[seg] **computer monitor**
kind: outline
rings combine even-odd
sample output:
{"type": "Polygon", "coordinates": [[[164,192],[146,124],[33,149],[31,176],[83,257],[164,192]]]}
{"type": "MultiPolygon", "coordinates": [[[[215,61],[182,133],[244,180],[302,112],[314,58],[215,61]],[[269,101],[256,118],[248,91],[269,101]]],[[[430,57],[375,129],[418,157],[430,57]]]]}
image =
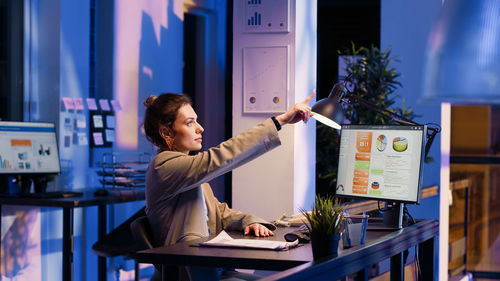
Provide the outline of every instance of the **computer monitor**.
{"type": "Polygon", "coordinates": [[[423,150],[425,129],[425,125],[352,125],[342,125],[337,178],[336,194],[341,197],[382,200],[383,201],[401,203],[419,203],[423,156],[423,150]]]}
{"type": "Polygon", "coordinates": [[[55,126],[53,123],[22,122],[12,122],[0,121],[0,175],[56,174],[60,173],[60,166],[57,141],[55,126]]]}

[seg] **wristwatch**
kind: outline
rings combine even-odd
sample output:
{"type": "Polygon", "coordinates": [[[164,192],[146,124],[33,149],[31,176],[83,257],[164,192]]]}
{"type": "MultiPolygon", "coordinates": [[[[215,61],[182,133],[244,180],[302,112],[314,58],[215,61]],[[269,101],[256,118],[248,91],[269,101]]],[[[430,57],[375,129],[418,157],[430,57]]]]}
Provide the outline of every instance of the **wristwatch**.
{"type": "Polygon", "coordinates": [[[272,116],[271,118],[275,125],[277,130],[279,130],[277,131],[281,130],[281,126],[279,122],[277,120],[275,116],[272,116]]]}

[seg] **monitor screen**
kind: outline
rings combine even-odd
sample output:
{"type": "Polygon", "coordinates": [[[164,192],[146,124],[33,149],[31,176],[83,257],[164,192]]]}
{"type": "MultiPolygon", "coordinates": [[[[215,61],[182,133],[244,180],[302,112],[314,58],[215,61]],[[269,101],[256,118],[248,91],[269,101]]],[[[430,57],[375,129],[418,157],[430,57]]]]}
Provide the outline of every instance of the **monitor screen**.
{"type": "Polygon", "coordinates": [[[0,174],[37,174],[41,173],[50,174],[56,174],[60,172],[60,166],[55,125],[51,123],[19,122],[10,122],[0,121],[0,174]]]}
{"type": "Polygon", "coordinates": [[[424,125],[409,126],[395,125],[342,125],[337,178],[336,195],[341,196],[409,203],[418,203],[420,195],[420,185],[422,166],[424,131],[424,125]]]}

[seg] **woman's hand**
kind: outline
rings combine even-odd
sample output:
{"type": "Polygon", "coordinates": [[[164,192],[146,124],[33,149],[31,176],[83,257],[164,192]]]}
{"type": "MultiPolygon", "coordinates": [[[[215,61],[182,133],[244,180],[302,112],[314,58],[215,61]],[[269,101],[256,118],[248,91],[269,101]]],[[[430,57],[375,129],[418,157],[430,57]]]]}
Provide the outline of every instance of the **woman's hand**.
{"type": "Polygon", "coordinates": [[[311,95],[302,102],[296,104],[292,107],[286,112],[276,117],[276,119],[281,125],[288,124],[293,124],[303,120],[306,124],[311,116],[312,116],[311,111],[311,107],[307,105],[314,96],[316,91],[313,91],[311,95]]]}
{"type": "Polygon", "coordinates": [[[245,227],[244,231],[244,235],[248,235],[251,231],[252,232],[258,237],[262,236],[263,237],[274,236],[274,233],[266,227],[264,225],[257,223],[255,223],[245,227]]]}

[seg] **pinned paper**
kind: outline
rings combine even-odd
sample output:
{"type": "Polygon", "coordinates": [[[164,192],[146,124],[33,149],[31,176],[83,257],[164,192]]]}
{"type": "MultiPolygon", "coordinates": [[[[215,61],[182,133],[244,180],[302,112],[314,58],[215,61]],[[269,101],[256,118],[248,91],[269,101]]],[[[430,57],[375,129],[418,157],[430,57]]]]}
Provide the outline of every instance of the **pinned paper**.
{"type": "Polygon", "coordinates": [[[107,115],[106,118],[106,127],[109,128],[113,128],[117,127],[115,125],[115,116],[111,115],[107,115]]]}
{"type": "Polygon", "coordinates": [[[111,104],[113,108],[114,111],[118,111],[122,109],[120,104],[118,100],[111,100],[111,104]]]}
{"type": "Polygon", "coordinates": [[[102,115],[93,115],[93,120],[94,128],[103,128],[104,126],[103,124],[103,120],[102,115]]]}
{"type": "Polygon", "coordinates": [[[84,110],[83,98],[73,98],[74,104],[76,110],[84,110]]]}
{"type": "Polygon", "coordinates": [[[72,119],[68,117],[69,118],[64,118],[64,130],[70,132],[74,129],[73,128],[72,119]]]}
{"type": "Polygon", "coordinates": [[[99,104],[101,108],[101,110],[106,111],[110,111],[111,109],[109,103],[110,102],[106,99],[99,99],[99,104]]]}
{"type": "Polygon", "coordinates": [[[74,103],[73,98],[69,97],[63,97],[62,99],[65,107],[67,111],[68,110],[72,110],[76,108],[75,107],[74,103]]]}
{"type": "Polygon", "coordinates": [[[105,131],[106,141],[109,142],[115,142],[115,132],[114,130],[106,129],[105,131]]]}
{"type": "Polygon", "coordinates": [[[78,132],[77,135],[78,141],[78,145],[83,146],[88,145],[88,141],[87,136],[85,132],[78,132]]]}
{"type": "Polygon", "coordinates": [[[94,144],[97,145],[102,145],[104,144],[103,137],[101,132],[94,132],[93,135],[94,144]]]}
{"type": "Polygon", "coordinates": [[[86,101],[87,101],[87,105],[89,110],[98,110],[96,102],[94,98],[87,98],[86,101]]]}
{"type": "Polygon", "coordinates": [[[71,143],[71,137],[70,135],[66,135],[65,137],[64,135],[64,147],[70,147],[71,143]]]}
{"type": "Polygon", "coordinates": [[[85,115],[81,114],[78,114],[76,117],[76,127],[79,128],[85,128],[87,127],[86,123],[86,119],[85,115]]]}

